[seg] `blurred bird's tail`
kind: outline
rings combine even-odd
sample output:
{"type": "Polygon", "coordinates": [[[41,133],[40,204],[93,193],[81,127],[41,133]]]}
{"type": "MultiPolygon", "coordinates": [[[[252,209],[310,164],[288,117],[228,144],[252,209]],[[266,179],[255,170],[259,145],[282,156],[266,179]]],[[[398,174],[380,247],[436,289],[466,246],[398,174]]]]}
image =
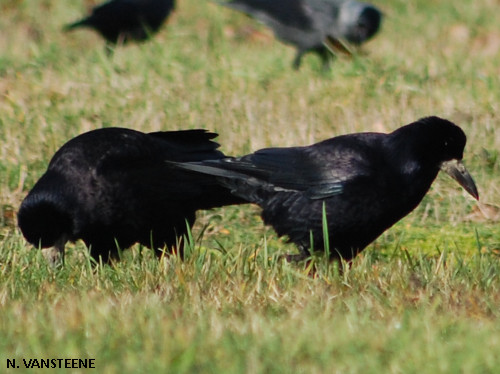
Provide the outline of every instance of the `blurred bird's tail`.
{"type": "Polygon", "coordinates": [[[66,32],[72,31],[73,30],[77,28],[85,27],[89,27],[91,25],[88,19],[82,19],[82,20],[69,24],[68,24],[63,27],[63,31],[66,32]]]}

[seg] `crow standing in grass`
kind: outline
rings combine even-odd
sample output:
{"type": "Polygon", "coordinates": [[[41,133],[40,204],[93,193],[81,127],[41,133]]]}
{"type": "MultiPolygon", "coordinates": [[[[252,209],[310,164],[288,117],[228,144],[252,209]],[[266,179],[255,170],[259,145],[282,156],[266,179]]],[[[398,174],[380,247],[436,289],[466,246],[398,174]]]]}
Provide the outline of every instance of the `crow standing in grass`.
{"type": "Polygon", "coordinates": [[[296,47],[297,53],[293,63],[295,70],[300,67],[302,55],[311,51],[317,53],[322,59],[324,69],[328,69],[333,51],[338,50],[351,54],[345,43],[359,45],[371,38],[379,29],[382,17],[381,12],[373,5],[352,0],[233,0],[222,4],[228,7],[246,13],[272,28],[277,38],[296,47]]]}
{"type": "Polygon", "coordinates": [[[145,133],[123,128],[106,128],[88,132],[69,141],[58,150],[50,162],[47,170],[22,202],[18,215],[18,223],[27,241],[42,248],[54,246],[64,255],[65,242],[82,239],[90,249],[91,255],[97,259],[101,256],[104,262],[118,254],[117,243],[122,250],[137,242],[147,247],[172,249],[187,231],[187,224],[193,226],[196,210],[241,202],[240,198],[230,194],[227,189],[216,184],[213,177],[196,175],[168,166],[164,160],[179,161],[197,161],[223,158],[223,153],[217,150],[218,144],[210,140],[218,135],[202,130],[197,130],[145,133]]]}
{"type": "Polygon", "coordinates": [[[151,35],[158,31],[170,13],[174,8],[174,0],[112,0],[103,4],[93,8],[91,15],[81,20],[66,26],[64,30],[69,31],[76,28],[85,27],[95,29],[107,42],[107,51],[112,51],[112,47],[119,43],[126,43],[130,41],[144,41],[151,35]]]}
{"type": "Polygon", "coordinates": [[[310,256],[311,242],[314,250],[325,250],[323,230],[323,209],[326,213],[330,254],[332,258],[342,258],[348,260],[354,257],[388,228],[412,211],[422,200],[440,170],[447,172],[469,193],[478,200],[478,192],[473,180],[461,162],[467,137],[460,128],[449,121],[436,117],[428,117],[403,127],[389,134],[377,133],[359,133],[335,137],[310,146],[285,148],[267,148],[239,158],[228,158],[189,163],[177,163],[177,167],[219,177],[219,183],[230,189],[234,195],[261,206],[263,222],[272,226],[279,236],[287,235],[289,240],[299,246],[300,254],[288,258],[298,260],[310,256]]]}

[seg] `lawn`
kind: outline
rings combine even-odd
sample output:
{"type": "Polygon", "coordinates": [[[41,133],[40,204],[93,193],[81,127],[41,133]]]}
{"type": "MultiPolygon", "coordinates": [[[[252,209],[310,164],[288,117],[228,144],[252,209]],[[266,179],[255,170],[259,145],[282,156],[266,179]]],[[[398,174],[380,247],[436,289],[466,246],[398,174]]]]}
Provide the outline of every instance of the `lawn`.
{"type": "Polygon", "coordinates": [[[500,134],[500,32],[494,14],[499,10],[497,1],[379,0],[375,3],[386,15],[380,33],[352,58],[338,56],[329,72],[322,71],[320,59],[308,54],[298,72],[291,68],[295,50],[275,40],[271,32],[248,17],[204,0],[178,0],[177,10],[152,42],[119,48],[111,59],[106,56],[103,41],[89,30],[61,33],[62,26],[83,16],[94,1],[2,0],[0,7],[0,239],[0,372],[35,372],[24,365],[31,359],[92,359],[95,369],[56,369],[61,372],[150,373],[497,373],[500,366],[500,159],[500,134]],[[123,260],[114,266],[92,264],[82,242],[68,245],[65,267],[51,268],[40,252],[26,243],[16,226],[16,212],[23,198],[45,170],[54,152],[71,137],[95,128],[117,126],[146,131],[204,128],[218,132],[222,151],[236,156],[268,146],[306,145],[340,134],[362,131],[389,132],[428,114],[448,118],[462,127],[469,138],[463,160],[478,185],[481,203],[477,203],[446,175],[440,175],[419,207],[380,237],[348,266],[331,264],[319,255],[308,265],[284,263],[279,256],[297,250],[263,224],[255,206],[232,207],[199,213],[185,262],[174,256],[157,260],[148,249],[137,246],[123,253],[123,260]],[[6,368],[14,361],[19,368],[6,368]]]}

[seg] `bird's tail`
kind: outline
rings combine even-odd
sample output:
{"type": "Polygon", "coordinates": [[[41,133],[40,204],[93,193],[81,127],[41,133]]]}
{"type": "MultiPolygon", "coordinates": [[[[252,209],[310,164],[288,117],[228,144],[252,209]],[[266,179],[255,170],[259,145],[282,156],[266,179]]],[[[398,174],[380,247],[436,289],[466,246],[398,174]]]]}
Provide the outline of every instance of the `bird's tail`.
{"type": "Polygon", "coordinates": [[[63,30],[64,32],[68,32],[73,30],[77,28],[85,27],[89,27],[90,25],[89,20],[87,19],[83,19],[76,22],[63,26],[63,30]]]}
{"type": "Polygon", "coordinates": [[[166,162],[170,165],[175,167],[181,169],[192,171],[199,173],[218,177],[236,179],[246,179],[249,177],[244,174],[236,171],[229,170],[220,166],[219,160],[207,160],[199,162],[175,162],[166,160],[166,162]]]}
{"type": "Polygon", "coordinates": [[[231,170],[231,158],[227,158],[222,160],[207,160],[199,162],[177,162],[167,161],[167,163],[173,167],[184,170],[202,174],[216,178],[217,183],[224,188],[219,190],[219,195],[212,193],[212,196],[217,196],[222,202],[218,206],[247,203],[249,202],[258,204],[266,199],[269,193],[275,193],[276,187],[266,181],[235,170],[231,170]],[[228,197],[228,190],[233,195],[233,199],[228,197]]]}

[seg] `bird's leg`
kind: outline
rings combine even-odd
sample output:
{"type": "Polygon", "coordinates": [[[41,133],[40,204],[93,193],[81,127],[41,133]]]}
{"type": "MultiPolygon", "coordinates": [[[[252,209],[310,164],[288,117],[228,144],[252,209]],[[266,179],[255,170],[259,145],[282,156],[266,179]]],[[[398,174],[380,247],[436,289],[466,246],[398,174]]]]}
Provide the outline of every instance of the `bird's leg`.
{"type": "Polygon", "coordinates": [[[106,57],[111,58],[112,58],[114,53],[115,45],[114,43],[106,42],[105,47],[105,51],[106,57]]]}
{"type": "Polygon", "coordinates": [[[285,254],[284,257],[285,258],[287,262],[294,263],[302,262],[303,261],[310,257],[310,255],[308,254],[300,253],[298,254],[285,254]]]}
{"type": "Polygon", "coordinates": [[[64,265],[65,261],[65,248],[66,238],[60,238],[56,243],[54,247],[56,247],[55,248],[59,254],[60,260],[62,265],[64,265]]]}
{"type": "Polygon", "coordinates": [[[299,246],[299,254],[288,254],[284,255],[284,259],[285,258],[287,262],[292,262],[296,263],[301,262],[308,259],[311,256],[309,250],[303,246],[299,246]]]}
{"type": "Polygon", "coordinates": [[[298,70],[300,68],[301,62],[302,57],[304,53],[304,51],[298,50],[292,65],[295,70],[298,70]]]}
{"type": "Polygon", "coordinates": [[[331,62],[333,58],[334,55],[330,53],[329,49],[323,48],[319,53],[322,60],[322,70],[323,72],[327,72],[330,70],[331,66],[331,62]]]}

